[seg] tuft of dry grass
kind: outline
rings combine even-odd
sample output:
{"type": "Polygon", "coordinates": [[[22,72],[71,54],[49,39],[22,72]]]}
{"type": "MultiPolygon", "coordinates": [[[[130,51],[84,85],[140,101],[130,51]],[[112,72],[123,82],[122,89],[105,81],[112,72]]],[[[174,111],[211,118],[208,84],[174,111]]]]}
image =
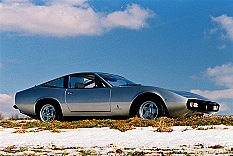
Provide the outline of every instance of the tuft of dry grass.
{"type": "Polygon", "coordinates": [[[16,153],[15,148],[17,148],[13,145],[11,146],[9,146],[3,149],[4,152],[9,153],[16,153]]]}
{"type": "Polygon", "coordinates": [[[212,125],[213,126],[209,127],[203,128],[205,127],[199,127],[195,129],[199,130],[204,130],[215,129],[217,128],[212,125]]]}
{"type": "Polygon", "coordinates": [[[168,127],[159,127],[155,130],[158,132],[172,132],[174,130],[172,128],[168,127]]]}
{"type": "Polygon", "coordinates": [[[50,132],[57,133],[61,133],[61,131],[57,129],[53,128],[55,129],[50,130],[50,132]]]}
{"type": "Polygon", "coordinates": [[[28,132],[24,129],[21,129],[21,128],[17,130],[12,133],[20,133],[20,134],[28,132]]]}
{"type": "Polygon", "coordinates": [[[160,132],[171,132],[174,130],[168,126],[170,126],[169,123],[167,123],[162,120],[161,120],[159,124],[158,129],[157,127],[155,131],[160,132]]]}
{"type": "Polygon", "coordinates": [[[118,149],[117,148],[116,153],[121,154],[124,152],[120,149],[118,149]]]}
{"type": "Polygon", "coordinates": [[[216,145],[208,147],[214,149],[218,149],[225,148],[223,146],[219,145],[216,145]]]}
{"type": "Polygon", "coordinates": [[[194,130],[193,129],[188,127],[184,129],[183,128],[182,132],[190,130],[194,130]]]}

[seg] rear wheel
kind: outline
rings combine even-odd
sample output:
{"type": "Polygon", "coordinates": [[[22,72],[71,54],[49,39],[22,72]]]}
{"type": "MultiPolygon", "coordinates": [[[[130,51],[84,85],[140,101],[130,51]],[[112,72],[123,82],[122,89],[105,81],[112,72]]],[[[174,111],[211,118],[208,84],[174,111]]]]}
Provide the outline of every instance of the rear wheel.
{"type": "Polygon", "coordinates": [[[39,114],[39,119],[44,122],[51,122],[55,120],[59,120],[59,116],[58,109],[56,109],[56,107],[54,105],[50,104],[46,104],[44,105],[40,108],[39,112],[38,116],[39,114]]]}

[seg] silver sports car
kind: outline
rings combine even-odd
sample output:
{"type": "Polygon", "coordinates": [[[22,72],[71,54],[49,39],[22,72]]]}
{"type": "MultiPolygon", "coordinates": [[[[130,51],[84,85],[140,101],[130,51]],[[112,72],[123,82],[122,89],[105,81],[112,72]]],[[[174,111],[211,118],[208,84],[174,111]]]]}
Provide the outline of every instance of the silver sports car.
{"type": "Polygon", "coordinates": [[[211,114],[219,110],[220,105],[205,98],[199,95],[188,92],[175,91],[149,86],[144,86],[133,82],[121,76],[111,74],[94,72],[88,73],[80,73],[70,74],[22,91],[16,93],[14,108],[19,109],[21,113],[40,119],[40,120],[50,122],[54,120],[60,120],[64,117],[71,116],[127,116],[132,117],[137,116],[144,119],[154,119],[161,116],[178,117],[182,117],[197,114],[211,114]]]}

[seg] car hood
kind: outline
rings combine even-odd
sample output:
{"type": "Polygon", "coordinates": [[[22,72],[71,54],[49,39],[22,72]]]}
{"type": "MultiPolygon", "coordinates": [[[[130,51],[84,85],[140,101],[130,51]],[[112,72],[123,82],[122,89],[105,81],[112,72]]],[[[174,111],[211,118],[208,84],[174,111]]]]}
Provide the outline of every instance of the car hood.
{"type": "Polygon", "coordinates": [[[208,101],[210,100],[200,95],[189,92],[184,91],[180,91],[168,90],[170,91],[182,96],[183,96],[189,99],[197,99],[207,101],[208,101]]]}

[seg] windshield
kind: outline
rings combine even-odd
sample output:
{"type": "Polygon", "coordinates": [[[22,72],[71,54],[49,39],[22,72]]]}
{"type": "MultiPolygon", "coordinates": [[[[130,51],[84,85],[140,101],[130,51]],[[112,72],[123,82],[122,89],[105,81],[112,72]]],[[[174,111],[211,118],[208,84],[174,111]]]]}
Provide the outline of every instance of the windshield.
{"type": "Polygon", "coordinates": [[[128,80],[123,77],[115,75],[103,74],[99,74],[101,77],[113,86],[136,86],[139,84],[135,84],[134,82],[128,80]]]}

